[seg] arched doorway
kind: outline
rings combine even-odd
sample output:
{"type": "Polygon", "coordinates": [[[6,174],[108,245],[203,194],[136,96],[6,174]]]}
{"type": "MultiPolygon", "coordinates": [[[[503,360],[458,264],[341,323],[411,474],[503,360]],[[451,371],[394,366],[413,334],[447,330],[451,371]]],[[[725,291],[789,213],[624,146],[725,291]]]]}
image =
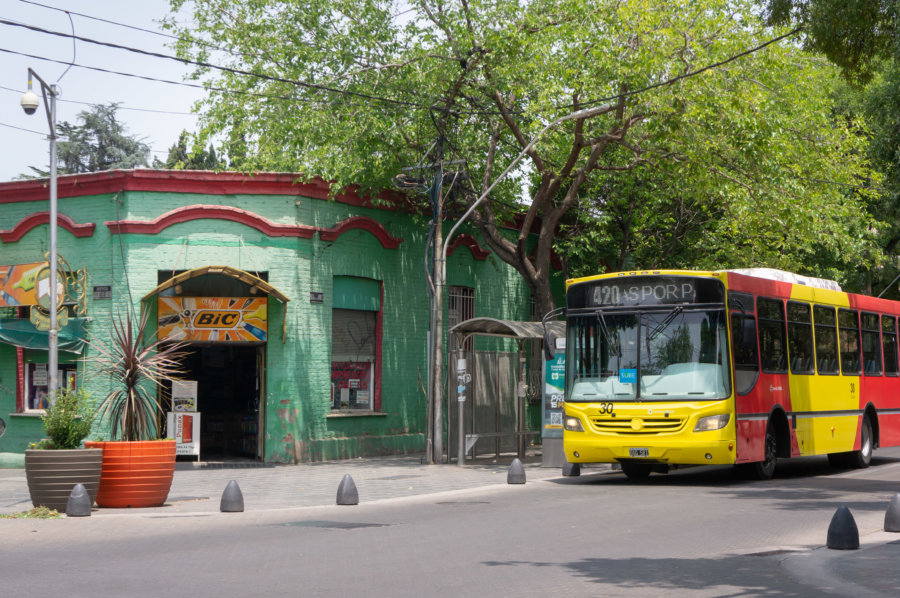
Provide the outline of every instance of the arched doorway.
{"type": "Polygon", "coordinates": [[[173,389],[172,413],[168,422],[176,428],[168,433],[178,441],[178,453],[207,461],[232,460],[262,460],[265,454],[264,439],[265,422],[266,350],[269,337],[269,305],[272,298],[286,304],[287,297],[267,283],[267,272],[251,273],[226,266],[208,266],[180,272],[158,272],[159,285],[142,299],[155,311],[159,338],[186,343],[183,365],[185,382],[173,389]]]}

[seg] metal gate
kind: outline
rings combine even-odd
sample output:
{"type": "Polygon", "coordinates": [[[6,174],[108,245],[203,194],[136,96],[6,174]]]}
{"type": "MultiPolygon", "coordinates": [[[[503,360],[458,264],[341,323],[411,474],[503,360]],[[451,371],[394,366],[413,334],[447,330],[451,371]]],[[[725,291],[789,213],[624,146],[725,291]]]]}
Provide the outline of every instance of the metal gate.
{"type": "MultiPolygon", "coordinates": [[[[467,459],[518,451],[517,423],[522,415],[520,411],[522,407],[517,395],[516,365],[519,353],[511,352],[477,351],[468,354],[467,361],[472,381],[467,386],[464,410],[464,428],[467,439],[467,459]]],[[[449,456],[458,455],[459,440],[456,431],[458,427],[458,390],[455,386],[448,402],[449,456]]],[[[456,377],[451,373],[451,380],[456,377]]]]}

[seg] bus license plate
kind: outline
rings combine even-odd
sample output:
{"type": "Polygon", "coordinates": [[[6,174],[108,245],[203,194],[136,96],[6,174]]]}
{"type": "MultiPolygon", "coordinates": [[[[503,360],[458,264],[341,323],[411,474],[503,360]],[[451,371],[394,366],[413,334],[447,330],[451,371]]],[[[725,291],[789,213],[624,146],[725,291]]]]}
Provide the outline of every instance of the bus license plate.
{"type": "Polygon", "coordinates": [[[649,457],[649,448],[630,448],[629,453],[630,457],[635,458],[645,458],[649,457]]]}

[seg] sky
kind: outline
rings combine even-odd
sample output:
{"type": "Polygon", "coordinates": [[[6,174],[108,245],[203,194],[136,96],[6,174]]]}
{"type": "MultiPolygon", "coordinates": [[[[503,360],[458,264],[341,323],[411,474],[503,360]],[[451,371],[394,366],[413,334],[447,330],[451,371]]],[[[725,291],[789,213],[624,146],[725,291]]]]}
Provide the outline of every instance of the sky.
{"type": "MultiPolygon", "coordinates": [[[[42,104],[33,115],[26,115],[19,104],[28,82],[27,69],[31,68],[48,84],[57,83],[62,90],[57,103],[57,121],[77,122],[78,113],[95,104],[119,103],[118,119],[125,125],[127,133],[144,141],[154,150],[152,156],[163,160],[182,130],[196,131],[197,117],[190,113],[193,103],[204,96],[204,90],[91,70],[83,67],[91,67],[180,82],[189,69],[177,61],[150,57],[85,42],[73,40],[0,23],[0,182],[12,180],[22,174],[31,174],[30,166],[49,169],[49,124],[42,104]],[[11,54],[8,50],[40,57],[44,59],[11,54]]],[[[166,37],[132,29],[139,28],[164,33],[158,22],[170,13],[168,0],[0,0],[0,19],[64,33],[83,37],[174,56],[174,51],[167,46],[172,40],[166,37]]],[[[34,91],[40,96],[40,83],[34,80],[34,91]]]]}

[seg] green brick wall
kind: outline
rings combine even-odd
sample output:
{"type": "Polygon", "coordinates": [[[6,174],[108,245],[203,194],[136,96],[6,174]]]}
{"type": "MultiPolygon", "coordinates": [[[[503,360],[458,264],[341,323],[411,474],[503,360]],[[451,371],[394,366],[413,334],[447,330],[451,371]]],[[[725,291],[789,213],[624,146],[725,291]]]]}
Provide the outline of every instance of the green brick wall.
{"type": "MultiPolygon", "coordinates": [[[[427,375],[426,342],[430,307],[422,268],[427,226],[426,220],[400,211],[367,208],[294,195],[230,195],[137,191],[124,192],[60,199],[59,211],[79,223],[96,222],[94,236],[80,239],[60,228],[58,248],[73,268],[87,267],[89,331],[96,342],[103,342],[108,333],[108,323],[115,313],[125,313],[157,286],[157,271],[185,270],[210,265],[226,265],[252,272],[267,272],[268,282],[291,300],[285,305],[269,297],[269,334],[266,350],[265,461],[296,462],[421,451],[424,445],[425,399],[422,387],[427,375]],[[331,414],[330,405],[330,352],[332,281],[334,276],[353,276],[378,280],[383,283],[382,324],[381,413],[374,415],[331,414]],[[277,224],[302,225],[330,228],[352,216],[366,216],[380,223],[392,237],[403,239],[397,249],[387,249],[367,230],[348,230],[333,241],[269,236],[242,223],[208,219],[177,223],[156,234],[112,234],[104,222],[122,220],[149,221],[185,205],[217,205],[243,209],[277,224]],[[92,300],[90,289],[96,285],[112,285],[112,300],[92,300]],[[310,303],[310,292],[323,292],[324,303],[310,303]]],[[[475,260],[468,249],[460,245],[447,262],[448,284],[475,287],[475,315],[506,319],[530,318],[530,292],[515,271],[491,255],[486,261],[475,260]]],[[[0,415],[7,423],[7,432],[0,440],[0,453],[21,453],[27,443],[41,438],[40,422],[36,417],[7,416],[15,411],[15,349],[0,343],[0,415]]],[[[35,227],[16,243],[1,244],[3,264],[40,261],[47,250],[47,225],[35,227]]],[[[45,201],[4,204],[0,216],[0,230],[10,229],[27,215],[46,208],[45,201]]],[[[94,397],[106,396],[110,383],[89,371],[81,379],[94,397]]],[[[479,340],[478,349],[513,347],[509,342],[479,340]]],[[[107,432],[99,425],[93,436],[102,438],[107,432]]]]}

